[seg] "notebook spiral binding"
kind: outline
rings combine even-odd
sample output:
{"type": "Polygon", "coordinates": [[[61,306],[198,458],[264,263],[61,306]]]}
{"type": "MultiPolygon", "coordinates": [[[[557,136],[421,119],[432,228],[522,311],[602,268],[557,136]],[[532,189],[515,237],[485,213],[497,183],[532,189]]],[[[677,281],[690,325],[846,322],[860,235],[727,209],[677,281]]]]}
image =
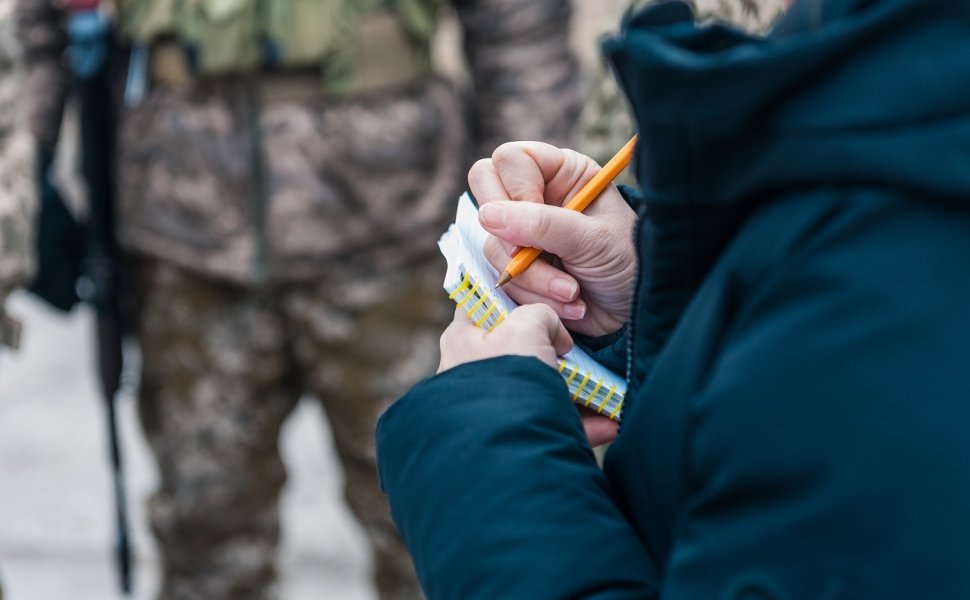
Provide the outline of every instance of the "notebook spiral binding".
{"type": "MultiPolygon", "coordinates": [[[[580,378],[581,367],[561,358],[557,369],[563,375],[573,402],[605,415],[614,420],[620,419],[624,397],[623,393],[617,390],[616,385],[605,386],[603,379],[593,379],[588,371],[580,378]]],[[[448,296],[466,313],[476,326],[490,331],[508,317],[507,311],[499,305],[491,293],[489,286],[463,268],[460,283],[448,296]]]]}

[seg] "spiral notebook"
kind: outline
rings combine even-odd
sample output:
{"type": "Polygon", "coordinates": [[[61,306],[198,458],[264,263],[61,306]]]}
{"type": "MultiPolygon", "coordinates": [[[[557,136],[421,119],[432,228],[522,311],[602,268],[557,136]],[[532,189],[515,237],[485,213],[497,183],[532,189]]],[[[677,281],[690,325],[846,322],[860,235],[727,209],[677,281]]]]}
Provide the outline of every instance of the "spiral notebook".
{"type": "MultiPolygon", "coordinates": [[[[499,272],[484,258],[483,247],[488,234],[479,224],[477,207],[467,192],[459,198],[456,220],[439,240],[439,247],[447,262],[447,270],[443,286],[453,301],[466,312],[476,326],[490,330],[498,326],[517,305],[502,289],[495,287],[499,272]]],[[[573,401],[619,421],[626,390],[626,380],[599,364],[577,346],[559,359],[558,370],[565,380],[573,401]]]]}

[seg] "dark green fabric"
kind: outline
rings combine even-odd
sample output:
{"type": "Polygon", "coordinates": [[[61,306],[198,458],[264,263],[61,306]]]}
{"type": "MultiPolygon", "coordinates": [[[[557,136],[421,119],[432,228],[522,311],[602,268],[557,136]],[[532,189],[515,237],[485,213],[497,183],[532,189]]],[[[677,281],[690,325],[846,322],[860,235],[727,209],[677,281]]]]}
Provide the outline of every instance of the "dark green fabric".
{"type": "Polygon", "coordinates": [[[389,409],[377,427],[381,481],[430,598],[897,599],[970,597],[970,376],[970,3],[939,0],[831,0],[800,3],[767,40],[753,39],[721,26],[695,27],[684,7],[673,3],[637,14],[604,49],[636,113],[642,139],[634,162],[644,194],[637,240],[641,273],[628,332],[632,360],[630,388],[621,431],[600,474],[585,446],[576,416],[554,371],[529,358],[507,357],[465,365],[424,381],[389,409]]]}

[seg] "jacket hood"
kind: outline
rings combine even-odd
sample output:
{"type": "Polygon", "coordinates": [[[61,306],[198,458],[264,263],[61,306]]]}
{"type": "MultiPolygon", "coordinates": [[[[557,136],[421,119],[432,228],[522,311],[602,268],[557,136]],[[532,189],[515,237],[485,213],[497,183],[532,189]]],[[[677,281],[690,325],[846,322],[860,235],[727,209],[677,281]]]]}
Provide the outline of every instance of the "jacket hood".
{"type": "Polygon", "coordinates": [[[910,190],[919,198],[970,202],[970,2],[950,0],[799,0],[766,37],[753,37],[722,24],[695,25],[689,4],[663,1],[627,18],[621,35],[604,41],[604,51],[629,99],[642,134],[636,160],[637,176],[652,207],[673,204],[724,208],[750,206],[762,198],[806,186],[862,186],[910,190]]]}

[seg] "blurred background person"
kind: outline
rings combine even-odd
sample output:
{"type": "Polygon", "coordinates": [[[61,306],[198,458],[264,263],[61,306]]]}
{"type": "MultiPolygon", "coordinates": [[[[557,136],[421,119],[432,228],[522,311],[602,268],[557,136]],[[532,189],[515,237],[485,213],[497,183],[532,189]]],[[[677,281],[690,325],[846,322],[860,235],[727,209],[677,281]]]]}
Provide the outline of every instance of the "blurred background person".
{"type": "MultiPolygon", "coordinates": [[[[272,598],[279,530],[278,497],[286,475],[277,447],[280,426],[305,392],[321,400],[346,477],[346,500],[374,546],[375,582],[381,598],[419,597],[410,563],[390,521],[374,472],[373,429],[377,413],[404,389],[436,368],[438,334],[452,312],[440,289],[440,266],[434,242],[451,217],[471,157],[487,155],[501,141],[521,137],[565,144],[580,103],[579,73],[569,45],[570,4],[557,0],[487,0],[455,2],[473,92],[467,105],[431,65],[431,44],[443,2],[428,0],[305,2],[296,0],[171,2],[164,0],[129,0],[115,5],[118,31],[131,50],[115,77],[125,87],[116,147],[117,229],[122,246],[133,258],[128,284],[135,300],[134,327],[142,352],[139,416],[159,469],[160,485],[148,508],[163,564],[162,599],[272,598]]],[[[31,125],[42,155],[53,151],[68,79],[63,58],[67,38],[64,6],[51,0],[19,0],[19,29],[30,71],[31,125]]]]}
{"type": "Polygon", "coordinates": [[[35,200],[30,159],[31,155],[29,134],[16,117],[17,92],[22,84],[20,54],[13,36],[13,0],[0,0],[0,352],[18,347],[22,324],[4,311],[5,301],[12,290],[28,282],[34,268],[32,218],[35,200]]]}
{"type": "MultiPolygon", "coordinates": [[[[13,35],[13,0],[0,0],[0,364],[4,353],[18,348],[22,332],[22,323],[5,311],[6,300],[11,291],[27,283],[34,270],[32,217],[35,206],[35,197],[31,180],[32,172],[29,134],[17,118],[17,93],[21,84],[21,56],[13,35]]],[[[0,600],[4,597],[2,582],[0,582],[0,600]]]]}

